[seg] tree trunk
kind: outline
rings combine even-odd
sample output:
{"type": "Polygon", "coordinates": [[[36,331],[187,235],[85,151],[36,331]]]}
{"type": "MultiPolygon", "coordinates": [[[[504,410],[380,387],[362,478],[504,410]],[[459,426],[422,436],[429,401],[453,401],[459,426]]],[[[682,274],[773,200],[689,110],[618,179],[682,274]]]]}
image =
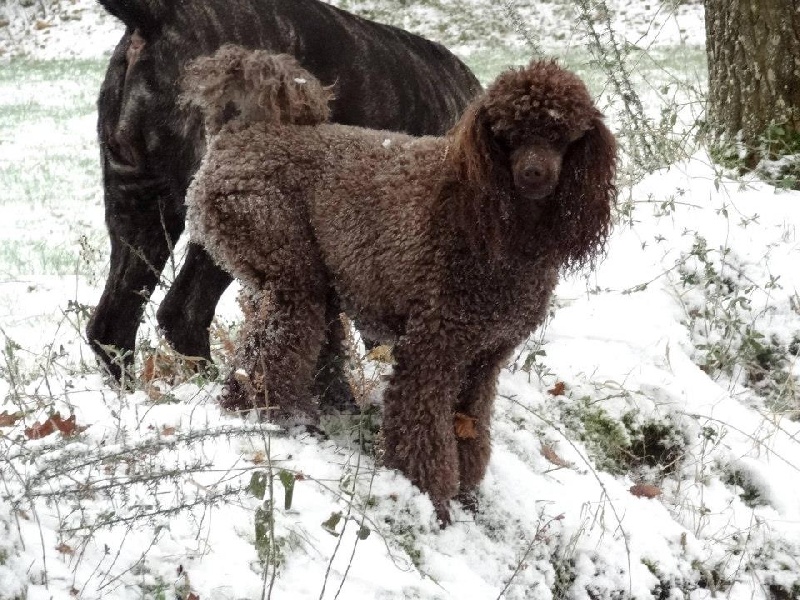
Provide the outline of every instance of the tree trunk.
{"type": "Polygon", "coordinates": [[[800,3],[796,0],[705,0],[706,45],[709,73],[708,119],[718,141],[729,143],[740,140],[745,149],[745,165],[752,169],[766,153],[794,153],[791,149],[800,144],[800,3]],[[776,144],[763,144],[765,136],[778,139],[776,144]]]}

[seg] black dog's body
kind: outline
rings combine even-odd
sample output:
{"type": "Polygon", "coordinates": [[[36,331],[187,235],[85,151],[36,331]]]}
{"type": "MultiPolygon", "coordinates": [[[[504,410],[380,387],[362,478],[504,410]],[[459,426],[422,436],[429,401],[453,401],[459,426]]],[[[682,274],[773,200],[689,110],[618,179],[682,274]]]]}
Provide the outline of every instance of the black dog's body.
{"type": "MultiPolygon", "coordinates": [[[[121,365],[112,361],[107,349],[111,346],[130,358],[143,309],[183,228],[185,216],[184,194],[204,152],[204,132],[198,114],[178,107],[179,82],[186,62],[198,56],[210,53],[226,42],[293,55],[326,85],[333,85],[332,121],[414,134],[441,134],[450,128],[480,86],[467,67],[443,47],[402,30],[363,19],[316,0],[99,0],[104,7],[128,26],[110,61],[98,102],[98,130],[102,159],[107,228],[111,239],[110,271],[105,289],[86,331],[91,345],[117,378],[121,376],[121,365]]],[[[190,244],[184,265],[159,308],[157,319],[168,340],[181,354],[209,358],[208,330],[219,298],[232,279],[217,267],[200,247],[190,244]]],[[[341,335],[336,298],[330,298],[327,360],[338,353],[341,335]]]]}

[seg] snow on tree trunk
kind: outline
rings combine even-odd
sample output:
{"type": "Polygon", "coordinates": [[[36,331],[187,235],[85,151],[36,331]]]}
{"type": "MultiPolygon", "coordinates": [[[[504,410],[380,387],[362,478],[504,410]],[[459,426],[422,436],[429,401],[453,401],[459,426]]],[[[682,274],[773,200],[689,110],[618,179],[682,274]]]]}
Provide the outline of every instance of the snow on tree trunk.
{"type": "Polygon", "coordinates": [[[760,142],[768,130],[776,131],[774,126],[780,126],[782,141],[792,145],[791,141],[800,139],[800,3],[796,0],[705,0],[706,46],[709,71],[709,121],[715,136],[722,141],[733,141],[741,133],[741,140],[747,150],[745,164],[752,169],[762,157],[763,146],[760,142]]]}

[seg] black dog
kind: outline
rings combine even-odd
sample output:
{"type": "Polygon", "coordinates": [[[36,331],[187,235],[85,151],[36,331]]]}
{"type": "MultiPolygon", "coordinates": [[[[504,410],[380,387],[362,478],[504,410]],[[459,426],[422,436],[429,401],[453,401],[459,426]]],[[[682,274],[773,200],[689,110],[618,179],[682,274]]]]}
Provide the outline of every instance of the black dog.
{"type": "MultiPolygon", "coordinates": [[[[186,63],[197,56],[209,54],[226,42],[293,55],[326,85],[333,85],[332,121],[414,134],[442,134],[451,127],[480,86],[468,68],[442,46],[396,28],[368,21],[317,0],[99,0],[106,9],[128,26],[113,54],[98,98],[98,132],[101,149],[107,225],[111,241],[110,271],[102,297],[88,325],[87,336],[94,350],[117,380],[131,363],[136,334],[145,305],[185,224],[184,194],[204,152],[204,131],[198,112],[180,108],[178,87],[186,63]]],[[[217,302],[231,280],[198,245],[190,244],[185,262],[157,312],[157,319],[168,341],[182,354],[210,359],[208,332],[217,302]]],[[[336,297],[329,298],[327,343],[320,360],[319,394],[333,386],[342,392],[333,358],[339,354],[342,334],[336,297]]]]}

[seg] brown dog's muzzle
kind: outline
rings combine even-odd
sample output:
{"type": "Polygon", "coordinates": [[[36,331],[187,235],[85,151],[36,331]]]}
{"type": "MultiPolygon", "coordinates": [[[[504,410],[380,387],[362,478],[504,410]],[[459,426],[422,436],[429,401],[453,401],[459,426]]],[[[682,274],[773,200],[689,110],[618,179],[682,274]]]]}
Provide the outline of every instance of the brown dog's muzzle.
{"type": "Polygon", "coordinates": [[[544,145],[532,145],[515,150],[511,155],[511,168],[516,192],[522,197],[529,200],[540,200],[552,194],[557,185],[560,174],[562,162],[562,150],[544,145]]]}

